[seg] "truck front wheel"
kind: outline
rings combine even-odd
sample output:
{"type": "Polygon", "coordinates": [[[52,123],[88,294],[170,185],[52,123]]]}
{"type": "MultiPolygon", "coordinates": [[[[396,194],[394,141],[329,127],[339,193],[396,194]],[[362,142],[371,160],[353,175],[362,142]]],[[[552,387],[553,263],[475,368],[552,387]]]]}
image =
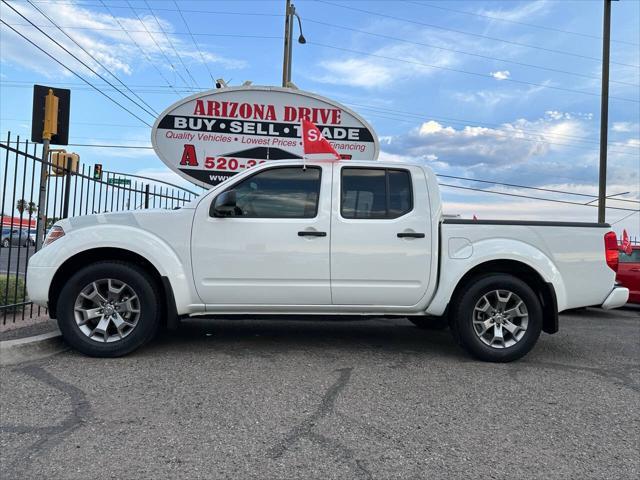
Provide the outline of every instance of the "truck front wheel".
{"type": "Polygon", "coordinates": [[[157,288],[153,280],[144,270],[133,264],[116,261],[104,261],[91,264],[74,273],[62,289],[57,304],[57,312],[58,324],[65,340],[74,348],[87,355],[99,357],[118,357],[131,352],[144,344],[151,339],[157,330],[159,322],[158,297],[157,288]]]}
{"type": "Polygon", "coordinates": [[[505,274],[488,274],[468,284],[451,306],[452,326],[455,335],[461,345],[473,356],[483,361],[500,362],[508,362],[521,358],[529,352],[537,341],[542,329],[542,310],[540,302],[534,291],[523,281],[513,276],[505,274]]]}

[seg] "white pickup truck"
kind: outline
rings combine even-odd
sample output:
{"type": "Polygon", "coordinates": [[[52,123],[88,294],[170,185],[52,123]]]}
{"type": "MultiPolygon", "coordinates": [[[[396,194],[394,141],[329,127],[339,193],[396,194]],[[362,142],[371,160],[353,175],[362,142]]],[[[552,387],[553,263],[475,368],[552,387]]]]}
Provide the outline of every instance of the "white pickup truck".
{"type": "Polygon", "coordinates": [[[311,162],[271,161],[236,175],[178,210],[150,210],[91,215],[60,220],[49,232],[45,247],[30,259],[26,278],[30,300],[49,309],[68,343],[85,354],[96,356],[124,356],[150,340],[162,322],[174,326],[181,317],[286,315],[406,317],[419,327],[450,326],[456,340],[477,359],[506,362],[522,357],[534,346],[541,332],[554,333],[558,330],[558,311],[585,306],[619,307],[627,301],[628,289],[614,285],[618,255],[616,237],[607,224],[444,219],[436,176],[426,166],[372,161],[311,162]]]}

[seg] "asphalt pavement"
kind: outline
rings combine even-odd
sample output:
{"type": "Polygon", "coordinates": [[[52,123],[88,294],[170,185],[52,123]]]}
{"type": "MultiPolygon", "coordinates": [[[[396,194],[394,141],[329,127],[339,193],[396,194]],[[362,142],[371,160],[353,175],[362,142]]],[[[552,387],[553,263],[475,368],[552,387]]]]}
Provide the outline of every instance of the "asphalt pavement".
{"type": "Polygon", "coordinates": [[[374,320],[358,322],[211,320],[190,321],[176,333],[163,335],[142,350],[121,359],[92,359],[71,351],[40,361],[0,369],[0,476],[4,479],[390,479],[634,479],[640,476],[640,310],[602,311],[593,309],[562,315],[558,335],[542,335],[536,348],[523,360],[509,364],[486,364],[468,358],[446,332],[421,331],[405,320],[374,320]]]}

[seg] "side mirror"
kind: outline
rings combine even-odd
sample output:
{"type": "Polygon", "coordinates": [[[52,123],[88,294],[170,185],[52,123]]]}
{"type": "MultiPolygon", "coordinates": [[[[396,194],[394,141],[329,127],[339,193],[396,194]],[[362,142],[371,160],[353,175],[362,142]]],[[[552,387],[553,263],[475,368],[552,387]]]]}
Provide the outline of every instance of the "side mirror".
{"type": "Polygon", "coordinates": [[[210,209],[210,216],[215,217],[222,217],[231,216],[236,213],[236,191],[232,189],[233,190],[228,190],[218,195],[212,203],[210,209]]]}

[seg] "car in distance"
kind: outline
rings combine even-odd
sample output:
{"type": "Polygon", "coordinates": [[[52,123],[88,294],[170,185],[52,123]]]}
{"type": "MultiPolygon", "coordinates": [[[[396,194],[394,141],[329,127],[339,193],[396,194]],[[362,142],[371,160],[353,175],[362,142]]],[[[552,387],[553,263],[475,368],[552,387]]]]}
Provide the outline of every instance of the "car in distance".
{"type": "Polygon", "coordinates": [[[608,224],[444,219],[436,175],[426,165],[373,161],[345,161],[333,162],[271,161],[230,178],[178,210],[146,210],[76,217],[58,221],[47,235],[46,246],[30,259],[26,284],[32,302],[47,306],[69,344],[88,355],[109,357],[127,354],[150,340],[163,320],[174,326],[180,317],[222,315],[317,315],[407,317],[421,328],[447,321],[455,338],[470,354],[482,360],[505,362],[520,358],[533,347],[542,331],[552,334],[558,330],[558,311],[585,306],[619,307],[627,302],[628,289],[614,285],[618,259],[617,239],[608,224]]]}
{"type": "Polygon", "coordinates": [[[623,286],[629,289],[629,303],[633,303],[640,304],[640,245],[633,245],[630,255],[622,251],[619,252],[619,266],[616,278],[617,282],[623,286]]]}
{"type": "Polygon", "coordinates": [[[0,240],[0,246],[7,248],[7,247],[12,246],[27,246],[30,242],[29,234],[27,230],[19,228],[2,227],[2,230],[0,240]]]}

